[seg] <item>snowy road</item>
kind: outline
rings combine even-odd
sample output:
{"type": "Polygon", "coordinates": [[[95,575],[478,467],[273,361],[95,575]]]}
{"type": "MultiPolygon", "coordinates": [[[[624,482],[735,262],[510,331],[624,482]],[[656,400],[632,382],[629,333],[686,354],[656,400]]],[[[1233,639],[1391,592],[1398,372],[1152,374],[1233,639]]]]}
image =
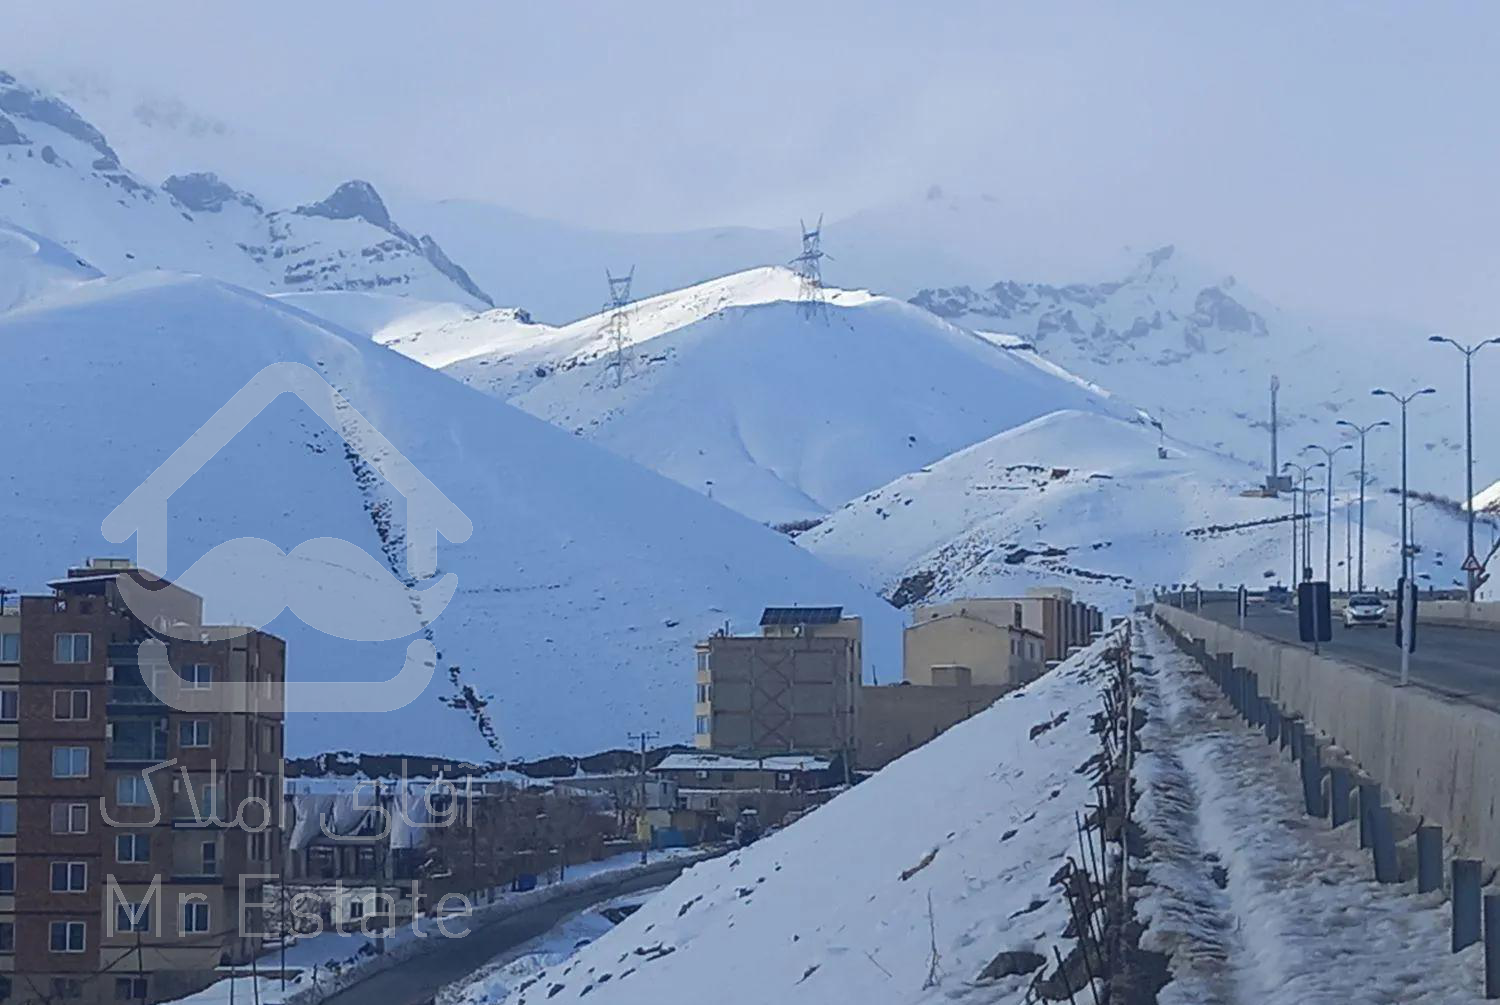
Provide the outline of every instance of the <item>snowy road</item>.
{"type": "Polygon", "coordinates": [[[1148,720],[1140,735],[1144,750],[1137,760],[1138,816],[1151,852],[1137,913],[1150,926],[1141,945],[1168,954],[1175,979],[1159,995],[1162,1005],[1317,1005],[1342,1003],[1452,1003],[1478,1000],[1483,962],[1478,945],[1456,956],[1449,954],[1448,907],[1439,894],[1416,895],[1413,884],[1381,887],[1374,882],[1368,856],[1360,852],[1353,823],[1332,832],[1327,823],[1304,816],[1295,771],[1261,735],[1244,728],[1206,675],[1150,621],[1139,619],[1138,651],[1152,655],[1148,672],[1137,675],[1148,720]]]}
{"type": "Polygon", "coordinates": [[[645,890],[672,881],[688,864],[683,862],[666,862],[661,868],[608,887],[562,896],[481,927],[465,938],[451,940],[451,946],[417,957],[324,1000],[323,1005],[424,1005],[432,1001],[439,988],[467,977],[502,954],[544,934],[569,915],[622,894],[645,890]]]}

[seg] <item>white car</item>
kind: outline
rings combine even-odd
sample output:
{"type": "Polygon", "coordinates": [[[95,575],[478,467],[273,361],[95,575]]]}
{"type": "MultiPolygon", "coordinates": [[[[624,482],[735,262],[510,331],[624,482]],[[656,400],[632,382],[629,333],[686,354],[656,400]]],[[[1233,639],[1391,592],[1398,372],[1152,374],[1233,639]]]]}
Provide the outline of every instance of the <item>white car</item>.
{"type": "Polygon", "coordinates": [[[1390,622],[1387,606],[1381,598],[1374,594],[1355,594],[1350,597],[1344,609],[1344,627],[1349,628],[1361,625],[1371,625],[1379,627],[1388,626],[1390,622]]]}

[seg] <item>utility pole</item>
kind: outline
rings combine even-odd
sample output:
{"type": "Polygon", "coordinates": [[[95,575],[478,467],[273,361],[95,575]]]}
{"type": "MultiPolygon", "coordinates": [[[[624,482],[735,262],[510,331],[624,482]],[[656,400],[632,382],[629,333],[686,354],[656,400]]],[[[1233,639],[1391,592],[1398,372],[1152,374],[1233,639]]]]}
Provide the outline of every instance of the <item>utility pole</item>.
{"type": "Polygon", "coordinates": [[[1346,575],[1346,595],[1352,594],[1352,517],[1353,509],[1346,504],[1345,508],[1346,522],[1346,559],[1345,563],[1346,575]]]}
{"type": "Polygon", "coordinates": [[[1402,396],[1381,388],[1372,390],[1372,395],[1391,397],[1400,404],[1401,414],[1401,574],[1399,588],[1402,602],[1399,608],[1403,613],[1399,639],[1401,651],[1400,682],[1403,687],[1409,682],[1411,639],[1410,634],[1416,622],[1416,611],[1413,603],[1411,549],[1409,535],[1408,440],[1408,404],[1419,396],[1437,393],[1434,388],[1427,387],[1402,396]]]}
{"type": "Polygon", "coordinates": [[[1327,485],[1326,489],[1325,554],[1325,582],[1332,583],[1332,568],[1331,564],[1332,548],[1332,523],[1334,464],[1334,456],[1345,449],[1352,449],[1352,444],[1344,443],[1336,447],[1330,448],[1314,444],[1310,444],[1303,449],[1322,453],[1326,460],[1327,485]]]}
{"type": "Polygon", "coordinates": [[[1428,341],[1435,343],[1444,343],[1452,346],[1464,355],[1465,378],[1466,446],[1466,461],[1465,465],[1466,487],[1464,507],[1467,515],[1467,551],[1463,567],[1467,573],[1468,601],[1473,603],[1480,583],[1480,568],[1475,549],[1475,519],[1473,509],[1474,490],[1473,481],[1472,370],[1472,357],[1487,345],[1500,343],[1500,338],[1491,338],[1466,346],[1450,338],[1433,334],[1428,341]]]}
{"type": "Polygon", "coordinates": [[[614,369],[616,387],[620,386],[626,364],[626,350],[629,333],[629,309],[633,271],[633,265],[624,276],[616,276],[605,270],[611,296],[604,306],[608,315],[604,329],[612,347],[613,357],[610,366],[614,369]]]}
{"type": "Polygon", "coordinates": [[[628,734],[628,739],[639,744],[637,835],[641,845],[641,864],[647,864],[650,842],[650,832],[645,823],[647,774],[646,774],[647,743],[660,737],[660,732],[650,731],[643,731],[639,733],[628,734]]]}
{"type": "Polygon", "coordinates": [[[816,226],[810,230],[800,221],[802,240],[802,253],[789,263],[800,279],[799,299],[800,309],[806,319],[826,319],[826,302],[821,272],[821,260],[827,256],[821,249],[821,229],[823,218],[820,213],[816,226]]]}
{"type": "MultiPolygon", "coordinates": [[[[1296,571],[1297,577],[1294,583],[1311,579],[1310,497],[1307,485],[1313,471],[1322,466],[1324,462],[1318,462],[1305,466],[1288,460],[1282,467],[1297,472],[1299,483],[1293,482],[1294,508],[1299,484],[1302,497],[1302,529],[1301,565],[1296,571]]],[[[1294,554],[1296,549],[1296,517],[1294,513],[1294,554]]]]}
{"type": "Polygon", "coordinates": [[[1274,492],[1278,486],[1281,475],[1281,469],[1279,464],[1278,421],[1278,396],[1280,385],[1279,376],[1272,375],[1270,386],[1270,413],[1271,459],[1270,474],[1267,487],[1274,492]]]}
{"type": "Polygon", "coordinates": [[[1357,585],[1360,591],[1365,590],[1365,490],[1367,485],[1366,464],[1366,435],[1374,429],[1391,425],[1388,421],[1382,420],[1362,426],[1340,418],[1335,424],[1354,430],[1359,439],[1360,466],[1359,471],[1359,504],[1358,567],[1357,585]]]}

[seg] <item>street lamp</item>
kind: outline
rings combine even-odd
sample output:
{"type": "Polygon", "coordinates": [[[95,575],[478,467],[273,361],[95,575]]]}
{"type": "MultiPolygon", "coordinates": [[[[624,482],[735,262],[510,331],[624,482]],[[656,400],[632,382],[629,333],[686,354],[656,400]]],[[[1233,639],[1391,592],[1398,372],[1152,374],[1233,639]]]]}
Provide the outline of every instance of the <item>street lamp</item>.
{"type": "Polygon", "coordinates": [[[1431,335],[1428,342],[1449,344],[1463,354],[1465,359],[1466,453],[1466,482],[1465,509],[1467,513],[1467,553],[1464,564],[1468,577],[1468,600],[1474,602],[1479,582],[1478,560],[1475,554],[1473,501],[1474,496],[1473,475],[1472,379],[1472,358],[1480,350],[1489,344],[1500,344],[1500,338],[1491,338],[1466,346],[1453,339],[1439,335],[1431,335]]]}
{"type": "Polygon", "coordinates": [[[1313,471],[1322,466],[1322,461],[1306,466],[1291,461],[1283,462],[1282,468],[1295,470],[1298,475],[1303,503],[1301,516],[1303,523],[1301,530],[1303,540],[1302,547],[1302,566],[1297,565],[1298,544],[1297,546],[1298,528],[1296,524],[1299,515],[1297,511],[1297,494],[1299,490],[1295,482],[1292,492],[1294,510],[1292,528],[1293,556],[1293,586],[1304,579],[1311,579],[1307,570],[1310,566],[1310,525],[1307,483],[1313,471]]]}
{"type": "Polygon", "coordinates": [[[1371,395],[1390,397],[1399,403],[1401,411],[1401,576],[1405,580],[1409,580],[1408,493],[1408,426],[1407,422],[1408,406],[1416,397],[1437,393],[1435,388],[1426,387],[1403,396],[1382,388],[1373,389],[1371,395]]]}
{"type": "Polygon", "coordinates": [[[1365,437],[1373,429],[1391,425],[1387,420],[1382,420],[1362,426],[1344,419],[1338,419],[1335,424],[1347,427],[1355,431],[1359,438],[1360,463],[1359,484],[1358,574],[1357,579],[1359,591],[1365,590],[1364,571],[1365,548],[1364,543],[1366,468],[1366,448],[1365,437]]]}
{"type": "Polygon", "coordinates": [[[1331,590],[1332,519],[1334,464],[1334,456],[1341,451],[1352,448],[1352,444],[1344,443],[1332,449],[1315,444],[1309,444],[1303,449],[1322,453],[1326,460],[1327,486],[1327,506],[1325,526],[1325,581],[1329,583],[1331,590]]]}

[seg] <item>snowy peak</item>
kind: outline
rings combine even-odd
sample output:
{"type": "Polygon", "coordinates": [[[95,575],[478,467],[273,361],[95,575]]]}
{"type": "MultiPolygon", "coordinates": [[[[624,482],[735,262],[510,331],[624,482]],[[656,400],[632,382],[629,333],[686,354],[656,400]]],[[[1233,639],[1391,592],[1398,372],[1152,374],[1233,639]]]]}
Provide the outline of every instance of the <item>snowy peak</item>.
{"type": "Polygon", "coordinates": [[[1266,307],[1238,287],[1233,277],[1219,278],[1184,258],[1173,245],[1167,245],[1148,252],[1123,279],[1100,283],[1059,285],[1002,281],[980,290],[965,286],[923,290],[911,301],[941,316],[982,327],[994,327],[1035,341],[1044,352],[1054,347],[1048,342],[1069,342],[1103,361],[1150,347],[1165,352],[1212,352],[1245,337],[1263,337],[1269,333],[1266,307]]]}
{"type": "Polygon", "coordinates": [[[249,193],[235,189],[223,181],[214,172],[197,172],[189,174],[169,176],[161,187],[191,212],[217,213],[230,204],[240,204],[262,213],[261,204],[249,193]]]}
{"type": "Polygon", "coordinates": [[[405,234],[393,225],[388,209],[372,184],[359,180],[351,180],[340,185],[330,196],[318,202],[298,207],[294,212],[307,216],[319,216],[337,220],[362,219],[386,231],[405,234]]]}
{"type": "MultiPolygon", "coordinates": [[[[119,158],[100,131],[81,117],[75,110],[60,100],[20,84],[12,75],[0,70],[0,111],[22,121],[45,125],[57,130],[92,148],[98,156],[94,166],[99,169],[119,167],[119,158]]],[[[21,144],[28,142],[25,134],[19,131],[14,122],[7,121],[12,143],[21,144]]],[[[6,125],[0,125],[0,143],[5,143],[6,125]]]]}
{"type": "Polygon", "coordinates": [[[324,200],[286,212],[267,212],[251,194],[235,189],[211,171],[170,176],[159,189],[125,169],[102,133],[64,102],[0,72],[0,217],[57,241],[113,276],[156,269],[207,274],[266,292],[336,290],[389,292],[436,302],[453,301],[470,309],[492,305],[492,301],[430,237],[417,237],[397,226],[374,187],[362,181],[347,182],[324,200]]]}

